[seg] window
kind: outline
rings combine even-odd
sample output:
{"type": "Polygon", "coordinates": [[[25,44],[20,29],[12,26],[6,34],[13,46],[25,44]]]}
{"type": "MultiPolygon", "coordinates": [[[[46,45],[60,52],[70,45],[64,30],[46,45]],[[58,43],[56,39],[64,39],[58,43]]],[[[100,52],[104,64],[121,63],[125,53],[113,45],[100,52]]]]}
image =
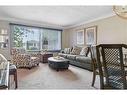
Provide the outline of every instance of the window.
{"type": "Polygon", "coordinates": [[[43,50],[45,48],[44,45],[44,41],[47,40],[48,44],[47,42],[47,46],[48,50],[60,50],[61,48],[61,32],[56,30],[43,29],[42,32],[42,42],[43,42],[42,46],[43,50]]]}
{"type": "Polygon", "coordinates": [[[61,49],[61,30],[49,29],[42,28],[32,27],[25,26],[19,25],[15,25],[11,24],[12,38],[13,43],[13,47],[17,47],[24,48],[27,50],[39,50],[46,49],[50,51],[59,50],[61,49]]]}
{"type": "Polygon", "coordinates": [[[39,39],[40,33],[39,29],[35,28],[20,26],[15,26],[17,25],[13,26],[13,38],[12,36],[13,40],[13,46],[16,47],[21,47],[26,49],[27,50],[39,50],[40,48],[39,44],[40,46],[39,42],[40,44],[39,40],[40,41],[39,39]]]}
{"type": "Polygon", "coordinates": [[[8,34],[7,29],[1,29],[0,32],[0,48],[7,48],[8,46],[8,34]]]}

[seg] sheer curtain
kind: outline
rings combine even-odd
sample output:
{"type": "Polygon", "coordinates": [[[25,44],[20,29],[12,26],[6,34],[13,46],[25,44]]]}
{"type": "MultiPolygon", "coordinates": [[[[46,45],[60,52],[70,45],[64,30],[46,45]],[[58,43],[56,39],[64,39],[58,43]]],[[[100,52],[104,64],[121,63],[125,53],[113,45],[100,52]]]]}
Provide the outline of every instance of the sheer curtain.
{"type": "MultiPolygon", "coordinates": [[[[47,49],[50,50],[60,50],[61,48],[61,32],[56,30],[43,29],[41,33],[42,33],[42,40],[43,42],[45,38],[46,38],[48,42],[47,49]]],[[[42,47],[43,49],[43,44],[42,47]]]]}

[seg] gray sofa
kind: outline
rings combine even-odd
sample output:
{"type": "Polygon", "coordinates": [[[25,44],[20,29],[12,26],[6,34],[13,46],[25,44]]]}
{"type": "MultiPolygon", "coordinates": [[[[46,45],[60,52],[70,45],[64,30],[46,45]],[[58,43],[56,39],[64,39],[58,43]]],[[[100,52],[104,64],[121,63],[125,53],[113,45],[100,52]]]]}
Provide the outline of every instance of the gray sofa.
{"type": "Polygon", "coordinates": [[[82,55],[75,55],[68,53],[68,54],[63,52],[59,53],[59,56],[63,57],[67,59],[68,59],[70,64],[78,67],[86,69],[90,71],[92,71],[92,62],[90,54],[90,49],[88,46],[88,50],[86,56],[82,55]]]}

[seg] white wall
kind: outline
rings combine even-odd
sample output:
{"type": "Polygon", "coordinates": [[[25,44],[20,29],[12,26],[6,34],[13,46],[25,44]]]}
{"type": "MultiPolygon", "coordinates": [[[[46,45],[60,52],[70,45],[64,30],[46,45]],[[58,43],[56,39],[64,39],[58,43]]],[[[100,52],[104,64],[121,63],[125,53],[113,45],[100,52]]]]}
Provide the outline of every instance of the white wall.
{"type": "MultiPolygon", "coordinates": [[[[63,44],[63,47],[71,47],[74,45],[77,45],[76,40],[77,40],[76,37],[76,31],[80,29],[84,29],[88,27],[97,25],[98,29],[97,30],[97,44],[101,44],[104,43],[104,44],[108,43],[113,44],[118,43],[122,43],[127,44],[127,20],[125,19],[123,19],[117,16],[114,16],[110,17],[96,21],[82,25],[74,28],[66,29],[64,31],[66,35],[70,35],[69,36],[65,36],[64,40],[65,39],[69,39],[65,45],[65,46],[63,44]]],[[[84,44],[85,46],[85,43],[84,44]]]]}
{"type": "MultiPolygon", "coordinates": [[[[3,29],[7,29],[9,38],[10,36],[10,29],[9,22],[5,21],[0,21],[0,32],[2,28],[3,29]]],[[[8,47],[5,49],[0,49],[0,53],[4,55],[7,59],[10,59],[10,48],[9,50],[10,46],[10,41],[9,39],[8,47]]]]}
{"type": "Polygon", "coordinates": [[[70,37],[69,32],[64,32],[63,30],[62,35],[62,48],[67,48],[69,46],[69,42],[67,42],[71,39],[69,39],[70,37]]]}

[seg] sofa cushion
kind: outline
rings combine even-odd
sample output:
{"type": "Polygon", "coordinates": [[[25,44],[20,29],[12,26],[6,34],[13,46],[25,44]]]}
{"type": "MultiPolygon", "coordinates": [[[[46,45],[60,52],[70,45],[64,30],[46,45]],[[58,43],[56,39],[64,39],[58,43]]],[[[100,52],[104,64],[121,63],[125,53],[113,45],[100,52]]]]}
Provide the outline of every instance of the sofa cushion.
{"type": "Polygon", "coordinates": [[[71,60],[76,60],[76,55],[74,55],[69,54],[68,53],[67,58],[71,60]]]}
{"type": "Polygon", "coordinates": [[[83,47],[80,53],[80,55],[82,55],[87,56],[88,48],[89,47],[83,47]]]}
{"type": "Polygon", "coordinates": [[[61,53],[57,54],[62,57],[66,58],[68,54],[61,53]]]}
{"type": "Polygon", "coordinates": [[[78,55],[79,55],[81,51],[82,48],[80,47],[74,46],[71,53],[69,54],[78,55]]]}
{"type": "Polygon", "coordinates": [[[76,61],[87,63],[91,63],[91,57],[80,56],[76,56],[76,61]]]}

